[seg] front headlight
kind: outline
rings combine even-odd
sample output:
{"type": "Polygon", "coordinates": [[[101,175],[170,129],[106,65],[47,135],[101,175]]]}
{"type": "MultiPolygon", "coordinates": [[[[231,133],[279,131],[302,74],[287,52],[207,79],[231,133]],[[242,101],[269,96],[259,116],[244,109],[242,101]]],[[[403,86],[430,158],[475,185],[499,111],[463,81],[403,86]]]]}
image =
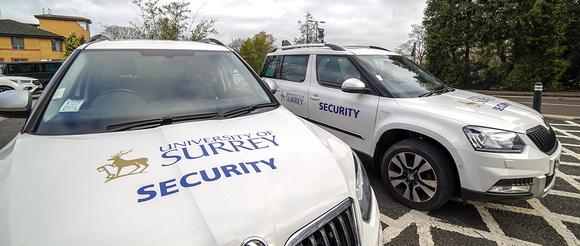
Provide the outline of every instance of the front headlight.
{"type": "Polygon", "coordinates": [[[24,80],[10,79],[10,81],[17,83],[25,83],[28,81],[24,80]]]}
{"type": "Polygon", "coordinates": [[[476,151],[498,152],[513,153],[521,153],[526,145],[520,137],[516,133],[507,131],[489,128],[473,126],[464,126],[463,130],[471,144],[476,151]]]}
{"type": "Polygon", "coordinates": [[[353,150],[353,157],[355,162],[356,182],[356,194],[360,209],[363,220],[368,221],[370,217],[372,202],[372,193],[370,184],[364,168],[363,169],[362,163],[359,158],[353,150]]]}

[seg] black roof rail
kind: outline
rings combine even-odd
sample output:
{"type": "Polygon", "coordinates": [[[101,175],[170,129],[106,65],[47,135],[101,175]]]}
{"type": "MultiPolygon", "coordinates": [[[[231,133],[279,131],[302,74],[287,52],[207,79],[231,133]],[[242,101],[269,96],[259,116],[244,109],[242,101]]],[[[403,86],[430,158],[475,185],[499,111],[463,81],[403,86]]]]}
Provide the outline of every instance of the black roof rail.
{"type": "Polygon", "coordinates": [[[364,48],[377,49],[381,50],[388,51],[390,52],[391,50],[378,46],[374,46],[370,45],[372,46],[355,45],[351,45],[347,46],[344,47],[350,48],[348,47],[352,48],[364,48]]]}
{"type": "Polygon", "coordinates": [[[222,43],[222,42],[214,38],[207,38],[199,40],[199,42],[207,43],[209,44],[213,43],[221,46],[226,46],[226,45],[222,43]]]}
{"type": "MultiPolygon", "coordinates": [[[[296,49],[301,48],[308,48],[323,47],[327,47],[333,50],[338,51],[344,51],[346,50],[342,47],[338,45],[326,43],[317,43],[313,44],[299,44],[295,45],[283,46],[280,48],[282,50],[296,49]]],[[[273,52],[279,49],[276,48],[271,51],[272,52],[273,52]]]]}
{"type": "Polygon", "coordinates": [[[111,39],[105,35],[101,34],[97,34],[89,38],[85,43],[86,44],[95,42],[106,41],[110,41],[111,39]]]}

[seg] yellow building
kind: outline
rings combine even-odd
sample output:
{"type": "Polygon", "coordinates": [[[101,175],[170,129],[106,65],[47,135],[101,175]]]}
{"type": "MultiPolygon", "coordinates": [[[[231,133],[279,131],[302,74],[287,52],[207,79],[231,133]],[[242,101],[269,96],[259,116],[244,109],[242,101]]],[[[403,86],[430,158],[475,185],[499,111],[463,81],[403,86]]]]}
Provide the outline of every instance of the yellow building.
{"type": "Polygon", "coordinates": [[[39,20],[39,24],[31,24],[23,23],[8,19],[0,19],[0,62],[23,61],[62,60],[64,55],[63,44],[64,38],[72,33],[85,38],[85,40],[89,38],[90,34],[89,25],[92,22],[87,18],[44,14],[34,16],[39,20]]]}

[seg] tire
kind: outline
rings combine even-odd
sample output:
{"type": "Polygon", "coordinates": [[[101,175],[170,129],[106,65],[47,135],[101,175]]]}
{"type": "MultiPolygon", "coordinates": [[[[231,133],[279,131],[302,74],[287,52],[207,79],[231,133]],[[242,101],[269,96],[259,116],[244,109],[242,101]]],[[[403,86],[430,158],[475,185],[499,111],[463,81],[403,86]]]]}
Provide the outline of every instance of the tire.
{"type": "Polygon", "coordinates": [[[420,139],[405,139],[393,145],[385,152],[381,161],[381,177],[390,195],[399,202],[411,208],[419,210],[436,210],[445,204],[451,197],[455,189],[457,181],[451,169],[454,165],[438,146],[420,139]]]}
{"type": "Polygon", "coordinates": [[[5,91],[14,90],[14,88],[7,86],[0,86],[0,93],[5,91]]]}

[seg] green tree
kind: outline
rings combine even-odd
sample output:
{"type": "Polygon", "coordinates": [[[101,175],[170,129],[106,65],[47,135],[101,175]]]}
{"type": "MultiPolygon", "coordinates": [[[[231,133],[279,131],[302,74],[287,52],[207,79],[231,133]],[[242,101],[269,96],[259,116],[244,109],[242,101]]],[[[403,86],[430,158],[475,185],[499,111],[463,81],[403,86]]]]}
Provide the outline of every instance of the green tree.
{"type": "Polygon", "coordinates": [[[139,10],[140,20],[130,21],[132,29],[136,32],[136,38],[151,39],[176,40],[200,40],[212,34],[216,34],[217,30],[214,27],[217,20],[209,19],[203,19],[196,21],[199,11],[192,13],[189,2],[182,2],[174,1],[163,5],[159,4],[159,0],[131,0],[133,4],[137,6],[139,10]]]}
{"type": "Polygon", "coordinates": [[[476,0],[472,1],[450,0],[429,0],[425,13],[424,26],[426,27],[427,59],[431,71],[451,85],[462,88],[488,88],[493,87],[512,90],[530,90],[535,82],[542,81],[545,87],[559,90],[564,73],[569,65],[569,60],[563,55],[566,50],[565,39],[566,32],[572,19],[571,4],[565,1],[528,0],[524,1],[516,0],[476,0]]]}
{"type": "Polygon", "coordinates": [[[411,32],[408,34],[409,38],[407,41],[396,48],[395,51],[399,53],[407,56],[411,56],[416,64],[423,65],[426,52],[425,41],[426,33],[425,28],[421,25],[415,24],[411,24],[412,29],[411,32]]]}
{"type": "Polygon", "coordinates": [[[64,40],[63,44],[64,46],[64,58],[66,58],[79,46],[85,42],[85,40],[83,36],[78,36],[74,33],[70,33],[64,40]]]}
{"type": "Polygon", "coordinates": [[[275,40],[272,35],[265,32],[261,32],[257,34],[252,38],[249,38],[244,41],[241,46],[239,52],[240,56],[256,71],[259,72],[262,64],[267,54],[275,47],[274,44],[275,40]]]}
{"type": "Polygon", "coordinates": [[[315,19],[314,18],[310,12],[307,12],[304,21],[300,20],[298,22],[299,26],[299,30],[301,34],[299,38],[294,38],[294,44],[303,44],[318,43],[318,39],[316,29],[315,19]]]}

